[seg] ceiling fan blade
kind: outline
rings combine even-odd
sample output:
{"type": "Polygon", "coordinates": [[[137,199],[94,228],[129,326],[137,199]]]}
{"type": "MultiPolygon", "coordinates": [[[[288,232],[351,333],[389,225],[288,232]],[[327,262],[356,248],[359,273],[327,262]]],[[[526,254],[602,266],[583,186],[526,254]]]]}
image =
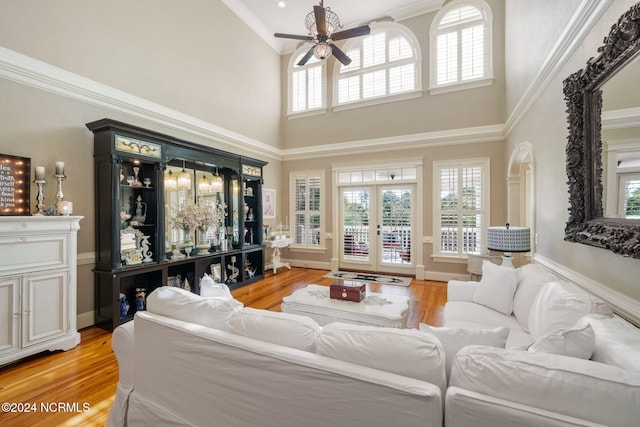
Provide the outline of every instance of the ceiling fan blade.
{"type": "Polygon", "coordinates": [[[318,32],[319,35],[326,35],[326,26],[325,9],[321,6],[314,6],[314,11],[316,23],[316,28],[318,32]]]}
{"type": "Polygon", "coordinates": [[[279,33],[275,33],[273,37],[283,38],[294,39],[298,40],[311,41],[313,40],[313,37],[300,35],[296,35],[279,33]]]}
{"type": "Polygon", "coordinates": [[[329,46],[331,46],[333,56],[345,66],[349,65],[352,61],[344,52],[335,45],[330,43],[329,42],[329,46]]]}
{"type": "Polygon", "coordinates": [[[308,51],[301,59],[297,64],[299,66],[304,66],[313,55],[313,51],[315,46],[312,46],[308,51]]]}
{"type": "Polygon", "coordinates": [[[335,41],[370,34],[370,27],[367,25],[358,27],[337,32],[331,35],[330,39],[335,41]]]}

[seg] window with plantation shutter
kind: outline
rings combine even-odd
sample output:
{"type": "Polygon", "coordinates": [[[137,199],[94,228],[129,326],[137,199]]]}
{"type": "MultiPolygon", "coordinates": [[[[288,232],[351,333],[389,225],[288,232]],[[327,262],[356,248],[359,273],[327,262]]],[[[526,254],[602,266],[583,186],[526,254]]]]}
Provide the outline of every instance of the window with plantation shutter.
{"type": "Polygon", "coordinates": [[[440,256],[463,257],[471,253],[480,253],[484,251],[486,238],[485,231],[488,224],[488,185],[489,163],[488,159],[474,159],[471,160],[434,162],[434,204],[436,212],[434,216],[434,237],[437,241],[434,247],[434,255],[440,256]]]}
{"type": "Polygon", "coordinates": [[[441,9],[433,20],[430,35],[430,51],[431,59],[430,88],[432,92],[438,93],[437,88],[455,87],[459,89],[482,86],[491,84],[493,78],[492,63],[492,15],[489,6],[482,0],[454,0],[441,9]]]}
{"type": "Polygon", "coordinates": [[[640,174],[625,174],[620,175],[619,184],[619,197],[620,205],[618,210],[620,213],[622,218],[640,219],[640,174]]]}
{"type": "Polygon", "coordinates": [[[291,227],[290,232],[296,246],[311,247],[321,247],[323,223],[321,213],[323,197],[323,191],[322,187],[323,177],[323,172],[298,172],[291,174],[290,196],[293,203],[291,227]]]}
{"type": "Polygon", "coordinates": [[[321,61],[313,57],[303,66],[296,65],[300,60],[308,51],[308,46],[305,45],[294,54],[290,63],[289,74],[289,100],[288,113],[293,114],[322,109],[326,107],[325,84],[325,61],[321,61]]]}
{"type": "Polygon", "coordinates": [[[381,102],[400,95],[414,93],[420,89],[420,65],[419,46],[412,32],[400,24],[388,22],[371,24],[371,33],[367,36],[351,39],[346,42],[343,50],[353,61],[347,66],[337,64],[334,76],[334,107],[367,101],[367,105],[377,100],[381,102]]]}

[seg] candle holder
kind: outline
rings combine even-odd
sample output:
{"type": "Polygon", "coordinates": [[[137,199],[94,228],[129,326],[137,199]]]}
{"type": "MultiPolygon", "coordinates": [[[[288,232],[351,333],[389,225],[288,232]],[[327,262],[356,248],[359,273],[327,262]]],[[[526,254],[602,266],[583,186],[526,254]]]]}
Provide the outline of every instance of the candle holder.
{"type": "Polygon", "coordinates": [[[62,202],[64,198],[64,196],[62,188],[62,181],[67,177],[63,174],[56,174],[55,176],[58,182],[57,185],[56,200],[57,198],[56,207],[60,213],[61,210],[62,212],[62,202]]]}
{"type": "Polygon", "coordinates": [[[38,192],[36,200],[37,200],[37,205],[38,211],[33,215],[38,215],[40,216],[45,215],[45,206],[43,202],[44,198],[43,187],[46,183],[46,180],[42,179],[37,179],[33,182],[37,185],[38,188],[38,192]]]}

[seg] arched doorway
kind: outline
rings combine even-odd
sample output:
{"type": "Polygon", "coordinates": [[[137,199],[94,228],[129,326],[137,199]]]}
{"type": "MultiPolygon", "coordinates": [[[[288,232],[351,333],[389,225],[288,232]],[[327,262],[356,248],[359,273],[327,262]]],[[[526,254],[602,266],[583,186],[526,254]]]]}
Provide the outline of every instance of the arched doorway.
{"type": "Polygon", "coordinates": [[[520,259],[516,259],[517,264],[521,265],[530,262],[531,258],[531,254],[535,253],[536,236],[535,227],[535,165],[533,160],[532,145],[528,142],[520,142],[514,149],[509,160],[507,181],[508,193],[507,207],[508,209],[507,214],[508,222],[513,225],[528,227],[531,229],[531,252],[519,256],[520,259]]]}

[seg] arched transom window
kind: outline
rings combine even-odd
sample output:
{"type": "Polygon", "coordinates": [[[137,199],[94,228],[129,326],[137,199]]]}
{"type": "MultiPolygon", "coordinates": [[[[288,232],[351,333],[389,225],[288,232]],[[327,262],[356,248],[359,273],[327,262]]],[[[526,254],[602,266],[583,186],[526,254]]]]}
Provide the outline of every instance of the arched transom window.
{"type": "Polygon", "coordinates": [[[441,9],[436,15],[432,23],[430,34],[430,54],[431,58],[430,87],[434,89],[473,82],[474,84],[463,87],[458,87],[454,90],[491,84],[493,76],[492,63],[492,15],[489,7],[483,0],[454,0],[441,9]]]}
{"type": "Polygon", "coordinates": [[[326,62],[313,57],[303,66],[296,65],[307,52],[310,47],[305,44],[292,55],[289,67],[289,91],[288,115],[313,111],[323,111],[326,107],[325,72],[326,62]]]}
{"type": "Polygon", "coordinates": [[[347,66],[336,63],[334,75],[334,89],[333,106],[337,106],[371,100],[396,97],[399,95],[414,92],[420,89],[421,76],[420,59],[418,44],[414,34],[401,24],[386,22],[384,23],[371,23],[371,33],[366,36],[351,39],[344,45],[343,50],[353,61],[347,66]]]}

